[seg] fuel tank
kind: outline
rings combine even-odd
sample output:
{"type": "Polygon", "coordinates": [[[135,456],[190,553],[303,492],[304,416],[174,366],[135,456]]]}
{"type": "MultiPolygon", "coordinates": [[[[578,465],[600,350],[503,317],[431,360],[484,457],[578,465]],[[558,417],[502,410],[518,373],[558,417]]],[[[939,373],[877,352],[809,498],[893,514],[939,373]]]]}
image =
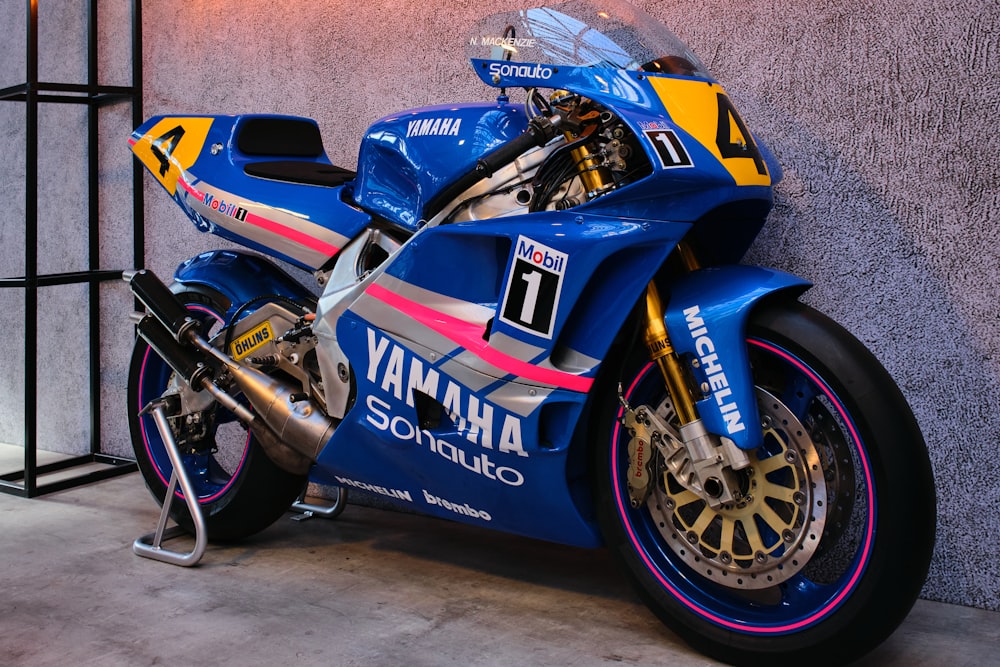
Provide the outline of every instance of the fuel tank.
{"type": "Polygon", "coordinates": [[[431,106],[405,111],[379,120],[369,128],[360,145],[357,181],[354,190],[355,201],[361,208],[386,218],[410,230],[417,230],[424,206],[437,192],[473,167],[478,157],[522,133],[527,128],[527,119],[521,105],[497,103],[431,106]]]}

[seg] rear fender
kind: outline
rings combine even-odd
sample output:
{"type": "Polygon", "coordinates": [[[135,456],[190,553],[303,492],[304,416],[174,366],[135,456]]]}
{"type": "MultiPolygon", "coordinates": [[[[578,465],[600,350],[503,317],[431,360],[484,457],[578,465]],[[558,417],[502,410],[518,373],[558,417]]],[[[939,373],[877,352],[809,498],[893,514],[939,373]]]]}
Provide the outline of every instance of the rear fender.
{"type": "Polygon", "coordinates": [[[310,302],[315,300],[315,296],[280,268],[264,258],[247,252],[227,250],[213,250],[188,259],[177,268],[174,277],[175,282],[186,287],[202,286],[215,291],[227,298],[230,304],[225,321],[230,322],[235,313],[256,297],[277,295],[300,302],[310,302]]]}
{"type": "Polygon", "coordinates": [[[740,449],[748,450],[760,446],[762,436],[746,342],[747,323],[752,309],[763,298],[780,290],[797,294],[806,290],[812,284],[793,275],[776,270],[751,266],[736,265],[698,270],[671,284],[669,302],[666,308],[665,322],[673,347],[684,360],[690,362],[697,383],[703,390],[704,398],[696,402],[699,414],[708,431],[732,439],[740,449]]]}

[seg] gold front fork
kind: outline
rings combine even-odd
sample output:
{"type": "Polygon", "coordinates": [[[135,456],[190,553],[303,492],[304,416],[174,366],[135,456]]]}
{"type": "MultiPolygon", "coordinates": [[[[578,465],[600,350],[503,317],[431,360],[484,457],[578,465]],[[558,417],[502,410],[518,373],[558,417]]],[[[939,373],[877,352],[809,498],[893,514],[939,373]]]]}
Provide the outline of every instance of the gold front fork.
{"type": "Polygon", "coordinates": [[[585,146],[581,146],[571,151],[571,155],[577,164],[589,200],[594,193],[598,193],[613,182],[606,169],[600,166],[599,162],[594,158],[585,146]]]}
{"type": "MultiPolygon", "coordinates": [[[[665,327],[662,302],[655,282],[651,280],[647,286],[646,295],[646,314],[647,318],[645,340],[651,359],[657,363],[679,418],[682,427],[699,419],[684,373],[681,362],[674,350],[665,327]]],[[[699,268],[698,261],[688,243],[682,242],[677,247],[678,256],[686,270],[693,271],[699,268]]]]}
{"type": "Polygon", "coordinates": [[[664,317],[662,304],[655,282],[649,281],[646,292],[646,309],[647,319],[645,341],[652,360],[656,362],[660,370],[682,426],[695,421],[699,418],[692,397],[687,385],[681,363],[672,346],[664,324],[664,317]]]}

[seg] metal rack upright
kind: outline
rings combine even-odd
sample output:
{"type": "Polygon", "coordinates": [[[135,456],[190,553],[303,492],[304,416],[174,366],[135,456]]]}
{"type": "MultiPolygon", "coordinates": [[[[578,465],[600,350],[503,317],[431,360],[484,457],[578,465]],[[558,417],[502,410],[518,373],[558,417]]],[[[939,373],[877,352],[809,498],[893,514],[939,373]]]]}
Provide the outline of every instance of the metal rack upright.
{"type": "MultiPolygon", "coordinates": [[[[142,122],[142,83],[141,0],[131,0],[131,86],[99,86],[98,39],[98,0],[89,0],[87,23],[87,84],[59,84],[39,81],[38,0],[27,0],[26,83],[0,90],[0,101],[23,102],[25,106],[26,161],[25,180],[25,276],[0,278],[0,288],[21,288],[25,292],[24,359],[24,467],[21,471],[0,475],[0,491],[30,498],[135,471],[135,461],[103,454],[101,449],[100,362],[100,284],[121,278],[122,270],[104,270],[100,267],[99,172],[98,146],[99,110],[108,105],[129,102],[132,107],[132,127],[142,122]],[[85,283],[88,289],[90,447],[88,454],[40,466],[37,459],[38,431],[37,371],[38,337],[38,288],[85,283]],[[88,251],[87,270],[82,272],[39,275],[38,270],[38,141],[39,105],[48,103],[87,105],[88,213],[88,251]],[[88,470],[50,482],[40,482],[38,477],[95,463],[104,467],[88,466],[88,470]]],[[[144,265],[143,193],[140,167],[134,164],[132,174],[133,266],[144,265]]]]}

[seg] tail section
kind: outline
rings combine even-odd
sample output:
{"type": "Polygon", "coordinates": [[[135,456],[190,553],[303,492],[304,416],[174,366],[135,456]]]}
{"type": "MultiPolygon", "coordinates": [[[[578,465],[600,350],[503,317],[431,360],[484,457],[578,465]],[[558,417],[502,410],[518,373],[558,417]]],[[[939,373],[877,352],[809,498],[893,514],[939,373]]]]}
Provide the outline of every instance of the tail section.
{"type": "Polygon", "coordinates": [[[265,115],[232,116],[154,116],[136,130],[128,141],[134,154],[202,232],[210,232],[312,271],[322,267],[371,220],[369,216],[346,203],[344,187],[354,181],[354,172],[334,166],[328,161],[316,122],[307,118],[265,115]]]}

